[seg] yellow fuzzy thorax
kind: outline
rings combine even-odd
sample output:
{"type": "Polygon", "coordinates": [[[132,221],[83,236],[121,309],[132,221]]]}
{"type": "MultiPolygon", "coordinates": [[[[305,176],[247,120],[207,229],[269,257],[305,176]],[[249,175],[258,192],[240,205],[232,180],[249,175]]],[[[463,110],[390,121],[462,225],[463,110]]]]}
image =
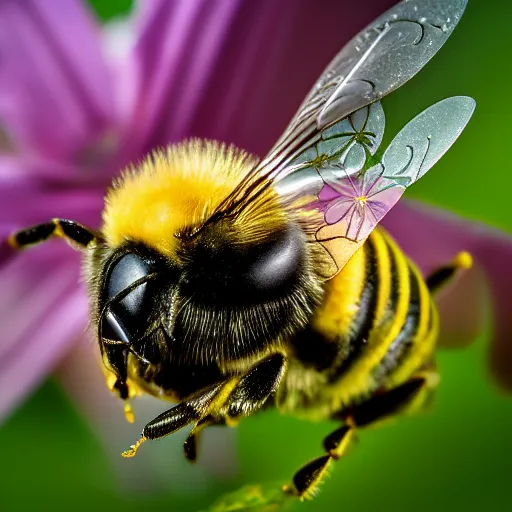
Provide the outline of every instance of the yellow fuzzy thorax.
{"type": "MultiPolygon", "coordinates": [[[[115,248],[128,240],[142,242],[163,254],[173,256],[179,242],[175,235],[186,228],[201,225],[256,163],[255,158],[237,148],[210,141],[195,139],[151,153],[140,165],[126,169],[107,194],[103,218],[103,234],[108,245],[115,248]]],[[[269,229],[269,220],[280,223],[284,221],[284,213],[275,200],[262,211],[254,210],[250,218],[242,216],[237,222],[244,223],[243,232],[254,238],[258,236],[258,232],[269,229]]]]}

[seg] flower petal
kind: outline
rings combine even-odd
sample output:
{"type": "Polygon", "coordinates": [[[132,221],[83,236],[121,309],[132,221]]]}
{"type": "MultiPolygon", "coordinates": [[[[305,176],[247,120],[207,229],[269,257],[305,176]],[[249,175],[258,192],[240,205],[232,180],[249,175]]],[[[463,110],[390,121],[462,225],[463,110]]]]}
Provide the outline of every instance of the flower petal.
{"type": "Polygon", "coordinates": [[[102,59],[98,26],[82,2],[75,0],[55,0],[51,2],[28,0],[0,2],[0,118],[4,127],[22,149],[54,157],[67,158],[100,134],[114,115],[111,77],[102,59]]]}
{"type": "MultiPolygon", "coordinates": [[[[479,223],[467,221],[446,212],[414,202],[403,201],[392,210],[383,221],[383,225],[390,231],[407,254],[415,260],[426,276],[436,268],[451,261],[458,252],[464,250],[470,252],[487,280],[491,296],[493,327],[491,354],[491,366],[500,384],[508,390],[512,391],[512,320],[509,310],[512,291],[512,273],[509,268],[512,257],[512,237],[498,230],[479,223]]],[[[463,289],[459,290],[457,302],[450,299],[451,313],[457,316],[451,320],[452,330],[454,326],[474,338],[481,329],[484,321],[485,303],[486,296],[477,269],[476,273],[469,272],[463,289]]],[[[461,344],[460,334],[455,343],[461,344]]]]}
{"type": "Polygon", "coordinates": [[[84,188],[67,190],[65,188],[56,186],[52,187],[47,184],[43,184],[33,180],[18,179],[5,183],[0,183],[0,203],[2,207],[0,211],[0,226],[2,230],[0,235],[7,236],[14,231],[55,218],[64,218],[77,221],[93,228],[99,224],[101,210],[103,206],[103,200],[101,194],[97,191],[84,188]]]}
{"type": "Polygon", "coordinates": [[[192,134],[229,141],[254,153],[263,155],[277,139],[324,68],[346,42],[367,24],[396,2],[389,0],[379,0],[372,2],[352,2],[348,8],[346,2],[333,2],[329,0],[285,0],[278,2],[265,0],[256,2],[246,1],[241,5],[212,74],[208,81],[208,93],[195,113],[191,129],[192,134]]]}
{"type": "Polygon", "coordinates": [[[151,2],[139,2],[136,11],[140,34],[131,57],[118,77],[118,89],[122,98],[132,97],[132,110],[129,132],[129,140],[125,146],[135,154],[148,151],[158,145],[181,138],[186,134],[191,112],[204,93],[209,75],[223,42],[227,27],[231,24],[235,13],[242,0],[229,0],[222,2],[211,2],[207,0],[192,0],[185,2],[170,2],[163,0],[158,0],[151,2]],[[131,79],[127,87],[127,76],[131,79]]]}
{"type": "Polygon", "coordinates": [[[79,262],[69,258],[67,253],[43,248],[36,253],[23,253],[8,261],[0,270],[0,281],[2,285],[0,296],[0,318],[2,318],[2,335],[0,349],[0,418],[4,416],[32,389],[48,374],[69,347],[77,333],[84,328],[86,317],[86,298],[83,289],[76,287],[79,276],[79,262]]]}
{"type": "Polygon", "coordinates": [[[21,252],[13,250],[7,243],[7,237],[17,229],[48,220],[55,216],[67,217],[95,225],[99,220],[99,212],[102,203],[101,196],[89,190],[71,192],[59,187],[52,187],[25,176],[8,178],[3,176],[4,180],[0,188],[0,281],[0,317],[2,321],[2,336],[0,342],[0,418],[49,372],[66,350],[73,337],[85,326],[87,308],[85,290],[79,286],[79,255],[61,241],[48,242],[43,246],[21,252]]]}
{"type": "Polygon", "coordinates": [[[352,4],[349,10],[344,2],[333,3],[329,0],[258,0],[228,0],[218,3],[201,0],[178,2],[156,0],[141,10],[141,34],[132,59],[139,63],[138,107],[134,112],[132,125],[137,129],[146,149],[191,135],[224,140],[261,154],[270,148],[323,68],[349,38],[395,2],[391,0],[352,4]]]}

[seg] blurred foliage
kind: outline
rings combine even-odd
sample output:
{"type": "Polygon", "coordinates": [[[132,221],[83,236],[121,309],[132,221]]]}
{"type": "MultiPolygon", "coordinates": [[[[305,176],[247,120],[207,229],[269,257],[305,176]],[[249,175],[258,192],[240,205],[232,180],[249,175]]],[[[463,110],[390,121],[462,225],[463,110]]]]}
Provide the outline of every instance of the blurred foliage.
{"type": "Polygon", "coordinates": [[[278,511],[289,510],[292,505],[295,501],[295,498],[282,492],[281,487],[278,483],[272,483],[264,485],[253,485],[245,486],[235,492],[224,495],[210,508],[208,512],[235,512],[239,511],[260,512],[274,512],[278,511]]]}
{"type": "MultiPolygon", "coordinates": [[[[88,2],[93,8],[96,14],[100,20],[104,22],[109,20],[117,16],[122,15],[129,13],[131,9],[133,4],[133,0],[88,0],[88,2]]],[[[145,0],[150,1],[152,0],[145,0]]]]}
{"type": "MultiPolygon", "coordinates": [[[[352,510],[363,511],[392,510],[396,512],[509,510],[512,499],[512,399],[501,395],[486,374],[486,338],[468,350],[440,353],[438,360],[442,381],[433,412],[360,433],[359,442],[335,467],[316,500],[297,504],[293,510],[352,510]]],[[[335,427],[332,423],[311,424],[270,412],[244,421],[237,429],[240,464],[240,474],[228,481],[216,480],[205,491],[190,493],[120,491],[115,472],[104,450],[57,385],[50,380],[2,427],[1,509],[15,512],[49,508],[56,512],[71,509],[101,511],[185,511],[206,510],[235,510],[242,499],[256,511],[263,501],[274,511],[272,500],[281,500],[278,484],[257,488],[260,482],[285,482],[304,462],[321,454],[321,439],[335,427]],[[249,488],[218,498],[224,493],[250,484],[249,488]]],[[[511,81],[509,27],[512,16],[512,4],[506,0],[470,0],[466,15],[447,45],[417,77],[386,100],[386,110],[395,113],[388,121],[388,139],[416,113],[440,99],[457,93],[476,97],[477,113],[460,139],[429,175],[413,188],[409,195],[500,227],[512,233],[510,198],[512,179],[507,151],[507,122],[512,116],[512,106],[506,99],[507,84],[511,81]]],[[[118,12],[126,12],[131,1],[90,0],[102,19],[108,19],[118,12]]],[[[159,450],[158,444],[147,443],[146,450],[159,450]]]]}

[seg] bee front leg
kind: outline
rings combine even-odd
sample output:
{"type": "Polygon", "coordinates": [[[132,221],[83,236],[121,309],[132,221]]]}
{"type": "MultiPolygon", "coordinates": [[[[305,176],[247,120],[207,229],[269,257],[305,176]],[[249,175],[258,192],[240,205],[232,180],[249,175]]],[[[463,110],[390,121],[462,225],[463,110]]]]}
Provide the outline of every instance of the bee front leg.
{"type": "Polygon", "coordinates": [[[94,232],[90,229],[74,221],[58,218],[54,218],[47,222],[26,228],[11,235],[8,240],[9,244],[16,249],[22,249],[35,244],[43,242],[53,237],[57,237],[64,238],[73,245],[79,248],[86,248],[98,241],[98,234],[94,232]]]}
{"type": "Polygon", "coordinates": [[[197,457],[197,444],[200,433],[206,426],[215,425],[222,425],[235,426],[239,420],[254,413],[270,404],[270,400],[276,393],[282,380],[286,367],[285,357],[278,353],[270,356],[258,363],[239,379],[236,385],[224,402],[220,400],[216,402],[218,409],[212,409],[209,416],[198,422],[192,430],[184,445],[185,456],[190,461],[195,461],[197,457]]]}
{"type": "Polygon", "coordinates": [[[148,439],[152,440],[161,438],[171,434],[192,423],[199,423],[200,420],[208,416],[210,411],[215,408],[215,401],[231,390],[234,387],[232,381],[225,381],[208,387],[194,394],[186,400],[161,414],[146,425],[139,440],[128,450],[122,453],[122,456],[129,458],[134,456],[142,443],[148,439]]]}
{"type": "Polygon", "coordinates": [[[282,491],[297,495],[300,499],[313,497],[331,464],[345,454],[357,429],[372,425],[388,417],[397,415],[415,405],[422,391],[426,391],[436,380],[434,375],[430,371],[412,378],[403,384],[385,392],[376,394],[364,402],[355,406],[344,412],[340,418],[344,420],[345,424],[327,436],[322,443],[326,454],[311,461],[296,472],[293,478],[293,485],[284,486],[282,491]]]}
{"type": "Polygon", "coordinates": [[[276,394],[285,372],[286,366],[285,356],[280,353],[276,353],[261,361],[249,370],[249,372],[240,379],[237,385],[227,400],[222,412],[228,425],[261,409],[270,402],[268,400],[276,394]]]}
{"type": "Polygon", "coordinates": [[[125,457],[133,457],[143,442],[149,439],[158,439],[171,434],[191,424],[195,425],[184,445],[185,455],[190,460],[195,460],[197,453],[197,438],[201,429],[210,424],[226,424],[233,427],[240,418],[249,415],[265,406],[270,398],[274,395],[278,388],[285,370],[285,357],[281,354],[274,354],[255,365],[243,376],[232,377],[220,383],[215,384],[197,392],[187,399],[160,415],[145,426],[139,440],[128,450],[121,454],[125,457]]]}

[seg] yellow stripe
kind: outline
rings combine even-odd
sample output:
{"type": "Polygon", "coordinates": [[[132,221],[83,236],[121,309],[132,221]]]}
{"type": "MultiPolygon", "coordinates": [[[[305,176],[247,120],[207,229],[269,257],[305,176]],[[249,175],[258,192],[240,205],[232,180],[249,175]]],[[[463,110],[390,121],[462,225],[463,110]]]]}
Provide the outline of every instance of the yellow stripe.
{"type": "Polygon", "coordinates": [[[373,324],[367,344],[360,356],[335,385],[336,390],[333,394],[333,406],[337,407],[351,402],[353,398],[372,391],[374,384],[370,375],[384,357],[393,341],[402,329],[408,310],[410,291],[408,268],[407,261],[394,242],[381,229],[377,229],[370,235],[369,240],[374,246],[378,276],[377,286],[378,295],[373,324]],[[398,281],[399,295],[394,312],[389,309],[392,276],[390,254],[389,250],[396,259],[396,269],[398,281]]]}
{"type": "Polygon", "coordinates": [[[337,342],[341,339],[348,339],[354,319],[359,309],[359,300],[363,291],[366,279],[366,261],[365,246],[363,245],[356,252],[338,275],[326,283],[325,302],[316,312],[311,323],[312,327],[328,339],[337,342]]]}
{"type": "Polygon", "coordinates": [[[414,277],[417,279],[419,289],[420,303],[420,319],[415,339],[421,340],[423,338],[428,334],[428,329],[430,320],[431,302],[429,291],[417,267],[412,263],[409,264],[414,277]]]}

